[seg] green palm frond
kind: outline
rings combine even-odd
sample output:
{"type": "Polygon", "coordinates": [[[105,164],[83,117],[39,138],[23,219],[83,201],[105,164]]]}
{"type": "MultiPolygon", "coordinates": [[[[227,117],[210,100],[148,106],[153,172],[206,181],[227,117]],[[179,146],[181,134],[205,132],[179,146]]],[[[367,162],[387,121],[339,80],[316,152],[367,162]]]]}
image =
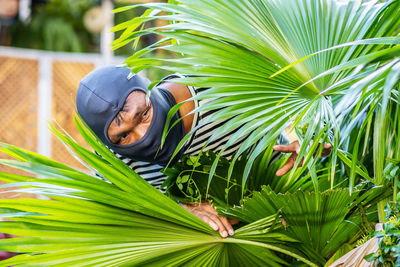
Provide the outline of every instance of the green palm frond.
{"type": "Polygon", "coordinates": [[[308,264],[314,264],[300,254],[292,251],[286,244],[296,240],[276,231],[275,215],[238,229],[237,237],[222,238],[205,223],[154,188],[117,158],[77,119],[77,126],[84,138],[101,156],[82,147],[65,134],[52,127],[54,134],[78,157],[101,177],[79,171],[32,152],[2,143],[2,151],[19,160],[0,160],[3,164],[39,175],[39,178],[0,172],[0,179],[7,182],[3,187],[20,187],[13,192],[26,192],[48,196],[51,200],[33,199],[0,199],[1,216],[12,220],[0,222],[0,232],[9,233],[20,237],[0,240],[0,250],[23,253],[12,258],[1,262],[0,266],[36,265],[45,266],[105,266],[138,265],[176,265],[185,264],[202,265],[245,266],[251,265],[279,266],[286,263],[275,252],[299,259],[308,264]]]}
{"type": "Polygon", "coordinates": [[[344,244],[353,239],[361,234],[360,229],[362,222],[360,213],[354,208],[361,203],[366,206],[377,203],[381,199],[385,197],[385,188],[380,188],[370,189],[366,192],[362,191],[349,195],[349,189],[344,188],[322,192],[313,192],[297,191],[293,193],[280,194],[274,193],[269,187],[265,187],[259,192],[255,192],[251,198],[246,198],[243,205],[222,212],[231,217],[250,223],[279,212],[286,225],[286,230],[281,231],[294,239],[300,241],[302,245],[296,245],[296,248],[315,261],[324,264],[326,259],[344,244]]]}
{"type": "MultiPolygon", "coordinates": [[[[381,90],[390,72],[397,71],[397,58],[400,54],[398,33],[400,24],[396,14],[400,13],[400,3],[394,0],[386,3],[355,1],[340,2],[332,0],[326,1],[308,0],[284,1],[272,0],[230,1],[182,0],[173,4],[153,3],[141,5],[153,11],[122,25],[116,25],[115,30],[124,30],[120,39],[113,43],[115,49],[147,34],[155,33],[163,38],[160,42],[137,52],[126,60],[126,64],[135,72],[150,67],[155,67],[196,76],[175,80],[179,83],[211,88],[194,98],[210,100],[195,111],[217,110],[207,122],[230,119],[225,125],[210,138],[210,142],[228,129],[237,129],[236,134],[232,136],[226,148],[240,138],[247,138],[231,164],[251,146],[256,145],[249,158],[243,177],[243,186],[247,179],[254,161],[276,138],[288,126],[290,117],[296,118],[294,125],[303,144],[296,166],[304,156],[306,166],[312,170],[317,158],[313,156],[318,149],[318,142],[306,147],[312,140],[333,143],[334,147],[331,159],[331,187],[335,184],[335,170],[340,140],[340,115],[357,109],[338,110],[334,104],[346,99],[349,92],[354,95],[354,99],[373,99],[372,103],[381,102],[378,95],[372,93],[381,90]],[[172,23],[165,26],[136,30],[140,24],[153,19],[163,19],[172,23]],[[152,58],[149,53],[159,48],[177,54],[176,58],[152,58]]],[[[318,183],[311,171],[314,188],[318,191],[318,183]]],[[[129,6],[116,11],[124,11],[129,6]]],[[[179,146],[185,143],[186,137],[179,146]]]]}

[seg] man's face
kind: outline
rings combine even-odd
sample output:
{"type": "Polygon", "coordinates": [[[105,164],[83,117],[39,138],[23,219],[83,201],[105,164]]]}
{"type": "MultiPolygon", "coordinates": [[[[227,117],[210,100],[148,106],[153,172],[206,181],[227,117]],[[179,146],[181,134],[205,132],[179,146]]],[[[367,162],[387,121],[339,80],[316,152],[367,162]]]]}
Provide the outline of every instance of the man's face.
{"type": "Polygon", "coordinates": [[[112,143],[120,145],[127,145],[136,142],[144,136],[148,129],[152,120],[153,114],[153,107],[151,102],[149,106],[146,103],[146,96],[144,92],[137,90],[129,94],[122,109],[113,120],[110,125],[107,131],[108,137],[112,143]]]}

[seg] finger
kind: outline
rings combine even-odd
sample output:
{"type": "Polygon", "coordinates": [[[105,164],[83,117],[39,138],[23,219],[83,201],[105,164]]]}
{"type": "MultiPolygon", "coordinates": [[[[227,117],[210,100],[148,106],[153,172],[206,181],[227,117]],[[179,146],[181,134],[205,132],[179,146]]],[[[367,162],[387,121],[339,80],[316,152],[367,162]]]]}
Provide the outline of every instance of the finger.
{"type": "Polygon", "coordinates": [[[324,149],[331,149],[332,147],[332,145],[328,143],[325,143],[324,145],[324,149]]]}
{"type": "Polygon", "coordinates": [[[235,219],[228,219],[228,222],[232,225],[238,224],[240,221],[235,219]]]}
{"type": "Polygon", "coordinates": [[[221,237],[226,238],[228,235],[228,231],[225,227],[225,226],[222,222],[220,218],[220,216],[210,215],[209,216],[209,217],[212,221],[218,225],[219,232],[221,236],[221,237]]]}
{"type": "Polygon", "coordinates": [[[277,145],[273,146],[273,150],[286,153],[295,152],[299,145],[300,144],[296,141],[290,144],[284,145],[277,145]]]}
{"type": "Polygon", "coordinates": [[[204,216],[198,216],[198,217],[209,225],[212,229],[216,231],[220,229],[219,228],[217,224],[208,216],[202,215],[204,216]]]}
{"type": "Polygon", "coordinates": [[[226,237],[224,231],[231,236],[234,235],[234,231],[232,227],[227,218],[224,217],[219,215],[215,208],[211,205],[212,204],[207,203],[202,206],[206,209],[205,210],[209,213],[208,215],[213,221],[217,223],[220,231],[220,233],[222,237],[226,237]],[[218,224],[219,222],[222,224],[218,224]],[[226,230],[221,230],[224,229],[226,230]]]}
{"type": "Polygon", "coordinates": [[[223,224],[229,235],[232,236],[234,235],[234,230],[230,223],[228,219],[222,216],[218,216],[220,220],[223,224]]]}
{"type": "Polygon", "coordinates": [[[296,159],[297,155],[296,157],[294,154],[290,156],[288,160],[276,173],[277,176],[282,176],[289,172],[293,167],[295,163],[296,159]]]}

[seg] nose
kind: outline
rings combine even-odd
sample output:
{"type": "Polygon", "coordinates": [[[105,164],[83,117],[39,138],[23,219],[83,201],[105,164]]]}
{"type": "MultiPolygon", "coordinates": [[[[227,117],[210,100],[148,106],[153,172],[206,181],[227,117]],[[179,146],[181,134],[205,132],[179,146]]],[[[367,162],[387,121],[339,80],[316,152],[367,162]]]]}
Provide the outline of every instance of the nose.
{"type": "Polygon", "coordinates": [[[135,142],[139,140],[147,133],[149,126],[150,125],[144,125],[140,124],[142,125],[137,125],[137,128],[136,126],[134,130],[133,128],[133,138],[132,142],[135,142]]]}

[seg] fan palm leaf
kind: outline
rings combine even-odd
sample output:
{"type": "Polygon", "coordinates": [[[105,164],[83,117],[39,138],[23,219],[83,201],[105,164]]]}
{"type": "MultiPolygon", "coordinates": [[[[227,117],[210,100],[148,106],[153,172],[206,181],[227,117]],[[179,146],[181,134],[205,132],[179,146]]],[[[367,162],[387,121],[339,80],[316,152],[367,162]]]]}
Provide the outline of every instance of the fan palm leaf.
{"type": "MultiPolygon", "coordinates": [[[[114,42],[114,49],[136,40],[145,34],[154,33],[163,37],[161,41],[135,53],[124,62],[135,72],[150,67],[157,67],[194,76],[175,80],[179,83],[211,88],[193,98],[210,100],[195,111],[216,110],[213,116],[203,123],[225,119],[231,119],[208,140],[214,140],[227,129],[237,129],[236,134],[232,136],[226,148],[240,138],[247,139],[232,161],[233,165],[240,155],[255,144],[243,176],[244,185],[254,161],[290,123],[289,118],[296,118],[294,123],[303,144],[296,165],[305,157],[304,164],[311,170],[318,158],[313,156],[316,150],[321,150],[317,143],[307,147],[313,139],[333,143],[334,147],[331,160],[331,179],[333,187],[339,144],[340,130],[338,116],[344,110],[334,110],[334,105],[350,91],[359,96],[364,97],[374,91],[380,91],[384,81],[391,71],[397,71],[396,61],[400,51],[398,47],[400,40],[397,36],[400,23],[396,15],[400,10],[400,3],[394,0],[386,3],[355,1],[342,2],[331,0],[327,1],[309,0],[284,1],[272,0],[267,1],[255,0],[232,1],[226,0],[211,1],[201,0],[197,1],[183,0],[172,4],[154,3],[140,5],[152,10],[140,17],[115,27],[116,31],[123,30],[121,37],[114,42]],[[162,19],[172,22],[170,25],[136,30],[140,24],[153,19],[162,19]],[[176,58],[155,58],[146,56],[156,49],[163,49],[177,54],[176,58]]],[[[311,172],[315,189],[319,190],[315,175],[311,172]]],[[[135,5],[115,10],[120,11],[139,6],[135,5]]],[[[379,102],[379,96],[370,96],[379,102]]],[[[185,142],[188,137],[181,141],[180,148],[185,142]]]]}
{"type": "Polygon", "coordinates": [[[0,231],[21,237],[0,240],[1,250],[23,253],[12,258],[1,262],[0,266],[20,265],[29,266],[110,266],[133,265],[176,265],[185,264],[245,266],[249,264],[275,266],[286,264],[273,251],[300,259],[309,265],[314,264],[284,244],[297,241],[276,231],[275,215],[266,216],[259,222],[255,222],[237,230],[237,236],[226,238],[222,238],[201,220],[148,184],[114,155],[80,121],[76,120],[78,128],[84,137],[101,156],[82,147],[65,134],[52,127],[57,137],[78,157],[99,174],[103,179],[74,169],[35,153],[2,143],[2,151],[19,160],[1,160],[1,163],[39,175],[41,178],[5,173],[0,173],[0,179],[9,183],[2,187],[20,187],[13,192],[27,192],[45,195],[53,200],[33,199],[0,199],[1,216],[12,220],[0,222],[0,231]]]}
{"type": "MultiPolygon", "coordinates": [[[[227,215],[246,222],[253,222],[259,220],[264,217],[280,212],[286,225],[286,230],[282,232],[303,243],[300,245],[296,244],[296,248],[302,252],[315,262],[322,264],[345,243],[357,236],[361,235],[360,228],[362,223],[360,212],[354,208],[361,203],[366,206],[377,203],[381,199],[388,196],[384,193],[387,188],[372,188],[365,192],[364,190],[351,195],[348,188],[343,188],[321,192],[313,192],[297,191],[293,193],[280,194],[274,193],[269,187],[265,187],[259,192],[255,192],[251,198],[246,198],[243,205],[221,212],[227,215]]],[[[376,218],[376,211],[369,215],[370,218],[376,218]]]]}

